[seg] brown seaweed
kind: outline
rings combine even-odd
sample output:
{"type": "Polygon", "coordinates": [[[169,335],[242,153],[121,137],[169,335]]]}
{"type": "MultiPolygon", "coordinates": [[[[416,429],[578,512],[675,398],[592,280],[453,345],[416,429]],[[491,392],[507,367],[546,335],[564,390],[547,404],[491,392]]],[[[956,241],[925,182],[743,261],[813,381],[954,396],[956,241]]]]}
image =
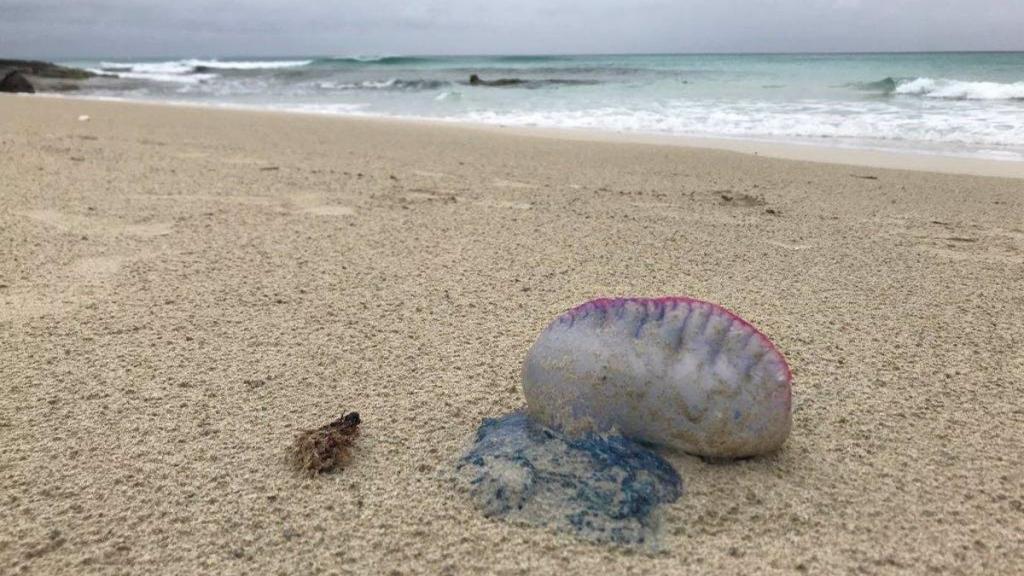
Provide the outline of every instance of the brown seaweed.
{"type": "Polygon", "coordinates": [[[354,441],[359,436],[360,415],[356,412],[351,412],[317,429],[301,431],[296,437],[291,453],[291,463],[296,470],[311,476],[332,471],[339,467],[343,468],[350,461],[354,441]]]}

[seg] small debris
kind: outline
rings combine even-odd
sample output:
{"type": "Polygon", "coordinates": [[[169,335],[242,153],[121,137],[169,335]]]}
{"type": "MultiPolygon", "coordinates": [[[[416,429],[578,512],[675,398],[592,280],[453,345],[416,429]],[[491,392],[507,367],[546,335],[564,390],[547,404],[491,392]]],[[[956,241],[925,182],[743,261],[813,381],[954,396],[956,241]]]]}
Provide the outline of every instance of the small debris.
{"type": "Polygon", "coordinates": [[[850,174],[851,177],[868,180],[879,180],[878,176],[870,175],[866,175],[850,174]]]}
{"type": "Polygon", "coordinates": [[[771,208],[766,208],[764,213],[775,216],[781,216],[781,214],[778,210],[771,208]]]}
{"type": "Polygon", "coordinates": [[[297,436],[292,449],[291,460],[295,469],[312,477],[321,473],[330,472],[339,466],[343,467],[351,457],[351,450],[354,440],[358,437],[361,420],[358,412],[351,412],[332,422],[317,429],[301,431],[297,436]]]}
{"type": "Polygon", "coordinates": [[[278,166],[265,166],[260,168],[261,171],[276,171],[280,169],[278,166]]]}
{"type": "Polygon", "coordinates": [[[750,195],[745,193],[734,193],[730,190],[720,190],[713,192],[718,195],[724,204],[746,207],[763,206],[766,202],[763,197],[750,195]]]}
{"type": "Polygon", "coordinates": [[[90,120],[90,116],[88,115],[82,115],[78,116],[78,121],[83,122],[89,121],[90,120]]]}

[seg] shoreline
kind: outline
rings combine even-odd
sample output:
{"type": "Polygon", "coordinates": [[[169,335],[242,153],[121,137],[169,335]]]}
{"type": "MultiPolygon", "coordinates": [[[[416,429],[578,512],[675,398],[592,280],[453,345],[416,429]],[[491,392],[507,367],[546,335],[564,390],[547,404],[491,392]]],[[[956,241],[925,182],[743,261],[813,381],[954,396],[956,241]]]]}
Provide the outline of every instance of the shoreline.
{"type": "Polygon", "coordinates": [[[621,132],[600,129],[505,125],[458,120],[348,113],[324,112],[272,108],[240,104],[137,100],[117,97],[83,96],[53,93],[31,95],[65,100],[151,106],[162,106],[259,113],[307,116],[432,126],[444,126],[527,136],[576,141],[641,144],[727,151],[770,158],[858,167],[1024,179],[1024,160],[1000,160],[917,150],[894,150],[824,144],[724,137],[621,132]]]}

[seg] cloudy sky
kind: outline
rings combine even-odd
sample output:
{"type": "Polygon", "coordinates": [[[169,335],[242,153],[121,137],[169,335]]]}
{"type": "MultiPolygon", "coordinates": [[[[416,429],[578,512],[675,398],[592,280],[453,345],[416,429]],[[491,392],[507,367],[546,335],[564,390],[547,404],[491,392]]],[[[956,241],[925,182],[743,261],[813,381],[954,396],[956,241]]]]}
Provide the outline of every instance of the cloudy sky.
{"type": "Polygon", "coordinates": [[[1024,0],[351,0],[0,0],[0,56],[55,58],[85,57],[425,54],[834,51],[1024,50],[1024,0]]]}

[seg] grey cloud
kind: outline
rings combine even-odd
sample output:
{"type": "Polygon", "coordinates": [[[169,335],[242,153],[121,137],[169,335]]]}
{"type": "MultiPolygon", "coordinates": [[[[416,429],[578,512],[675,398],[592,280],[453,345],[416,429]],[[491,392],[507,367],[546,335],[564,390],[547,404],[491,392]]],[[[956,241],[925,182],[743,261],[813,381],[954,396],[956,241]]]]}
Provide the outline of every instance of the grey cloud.
{"type": "Polygon", "coordinates": [[[642,0],[635,1],[585,0],[402,1],[254,0],[247,2],[223,0],[148,1],[144,0],[0,0],[0,55],[50,57],[198,55],[427,54],[758,51],[1023,50],[1024,4],[999,0],[642,0]]]}

